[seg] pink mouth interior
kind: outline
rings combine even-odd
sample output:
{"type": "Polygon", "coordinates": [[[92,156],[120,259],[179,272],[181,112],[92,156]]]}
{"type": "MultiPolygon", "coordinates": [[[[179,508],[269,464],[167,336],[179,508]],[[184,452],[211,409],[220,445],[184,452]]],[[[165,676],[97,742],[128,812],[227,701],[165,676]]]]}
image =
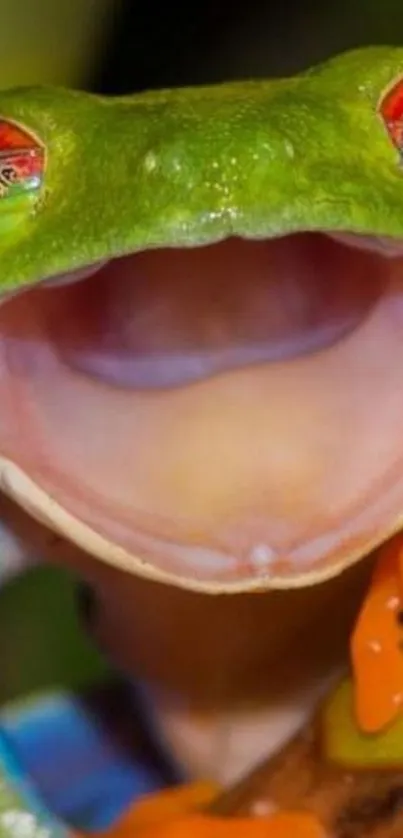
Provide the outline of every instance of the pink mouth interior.
{"type": "Polygon", "coordinates": [[[204,248],[148,251],[109,262],[82,280],[37,287],[4,301],[0,309],[0,452],[14,461],[69,512],[132,553],[180,576],[216,581],[307,573],[321,564],[336,560],[345,546],[392,526],[403,505],[403,483],[401,476],[403,409],[403,260],[399,249],[390,255],[318,234],[303,234],[262,242],[231,240],[204,248]]]}

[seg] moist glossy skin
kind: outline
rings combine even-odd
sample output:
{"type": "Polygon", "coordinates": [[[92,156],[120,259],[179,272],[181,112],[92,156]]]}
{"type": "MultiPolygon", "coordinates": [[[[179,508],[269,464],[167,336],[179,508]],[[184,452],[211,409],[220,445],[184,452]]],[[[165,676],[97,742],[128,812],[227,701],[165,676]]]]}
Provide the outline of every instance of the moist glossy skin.
{"type": "MultiPolygon", "coordinates": [[[[235,237],[268,239],[298,231],[327,231],[398,239],[402,236],[400,155],[378,108],[386,90],[398,80],[403,60],[402,50],[377,48],[350,53],[298,77],[285,81],[239,83],[192,90],[166,91],[113,100],[51,89],[13,91],[2,95],[0,106],[3,119],[16,120],[35,134],[45,150],[45,178],[39,193],[2,201],[0,210],[3,232],[0,259],[1,281],[5,294],[49,278],[130,252],[159,247],[193,247],[235,237]]],[[[217,532],[215,557],[193,558],[182,579],[180,562],[164,568],[164,560],[147,560],[147,546],[137,562],[141,549],[114,547],[115,535],[102,532],[102,523],[96,516],[86,522],[81,510],[59,498],[51,481],[41,483],[35,470],[21,462],[22,474],[8,467],[8,460],[17,465],[20,457],[14,443],[4,452],[3,487],[26,508],[94,554],[145,576],[209,590],[243,590],[260,586],[261,536],[245,546],[247,561],[241,569],[240,556],[221,557],[217,532]],[[209,560],[223,566],[214,578],[202,578],[209,560]],[[60,503],[49,503],[49,494],[60,503]]],[[[352,530],[345,534],[346,556],[330,554],[318,572],[303,559],[290,564],[283,544],[270,584],[288,587],[331,576],[381,539],[381,531],[397,528],[397,509],[388,523],[377,521],[362,541],[352,530]]],[[[203,529],[196,517],[180,542],[203,546],[203,529]]],[[[34,418],[28,412],[19,437],[26,442],[34,431],[34,418]]],[[[104,440],[112,449],[121,432],[109,422],[104,440]]],[[[63,440],[59,417],[52,432],[63,440]]],[[[65,394],[69,402],[79,405],[80,396],[65,394]]],[[[176,537],[168,525],[165,545],[176,537]]],[[[97,479],[107,490],[107,478],[97,479]]],[[[226,405],[233,397],[227,388],[226,405]]],[[[324,533],[316,533],[320,545],[324,533]]],[[[182,482],[189,480],[185,469],[182,482]]],[[[66,439],[70,425],[67,415],[66,439]]]]}
{"type": "MultiPolygon", "coordinates": [[[[14,90],[0,94],[0,114],[26,126],[40,137],[47,151],[45,187],[38,202],[32,198],[25,222],[1,239],[1,286],[5,289],[37,282],[45,277],[134,250],[167,245],[184,246],[212,242],[233,235],[264,237],[300,230],[328,229],[398,237],[403,235],[401,212],[401,175],[397,152],[392,146],[377,110],[382,93],[403,73],[403,50],[398,48],[371,48],[347,54],[290,80],[233,83],[211,87],[147,93],[114,100],[50,88],[14,90]]],[[[10,222],[10,207],[3,203],[0,209],[5,225],[10,222]]]]}
{"type": "MultiPolygon", "coordinates": [[[[266,238],[302,230],[324,230],[403,238],[402,175],[398,155],[377,109],[383,92],[403,73],[403,49],[379,48],[351,53],[291,80],[222,85],[215,88],[161,92],[113,101],[78,93],[47,89],[10,91],[0,94],[1,117],[21,123],[37,134],[46,148],[45,184],[39,195],[0,201],[0,285],[5,294],[99,261],[151,247],[202,245],[230,237],[266,238]]],[[[38,516],[33,498],[37,487],[27,479],[18,485],[3,478],[3,488],[38,516]]],[[[67,533],[71,526],[50,503],[41,515],[51,527],[67,533]]],[[[93,553],[94,539],[81,530],[80,540],[72,530],[71,537],[93,553]]],[[[141,574],[141,567],[133,565],[132,570],[141,574]]]]}

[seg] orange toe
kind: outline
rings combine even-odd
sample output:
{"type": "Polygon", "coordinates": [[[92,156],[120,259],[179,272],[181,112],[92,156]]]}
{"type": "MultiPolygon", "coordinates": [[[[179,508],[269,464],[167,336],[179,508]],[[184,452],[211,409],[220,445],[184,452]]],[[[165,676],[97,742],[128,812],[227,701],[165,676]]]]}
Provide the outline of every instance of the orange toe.
{"type": "Polygon", "coordinates": [[[194,813],[203,809],[209,805],[220,792],[221,788],[215,783],[208,781],[200,781],[190,784],[185,784],[165,789],[143,797],[127,808],[118,820],[112,827],[98,834],[98,838],[131,838],[144,830],[160,824],[165,824],[174,819],[181,819],[189,813],[194,813]]]}
{"type": "Polygon", "coordinates": [[[293,813],[280,813],[267,818],[260,817],[252,818],[228,818],[211,817],[199,814],[172,821],[147,829],[141,834],[140,838],[326,838],[325,832],[315,817],[304,813],[293,813]]]}
{"type": "Polygon", "coordinates": [[[364,732],[373,733],[380,730],[392,722],[403,709],[403,628],[398,619],[403,607],[403,537],[399,535],[387,543],[381,550],[368,593],[361,610],[351,641],[351,650],[355,684],[356,715],[359,726],[364,732]]]}
{"type": "Polygon", "coordinates": [[[175,787],[145,797],[129,808],[115,825],[102,834],[103,838],[182,838],[326,838],[326,834],[320,824],[314,816],[307,813],[293,812],[281,812],[265,817],[218,817],[201,811],[212,802],[220,790],[213,782],[199,782],[192,784],[175,787]]]}

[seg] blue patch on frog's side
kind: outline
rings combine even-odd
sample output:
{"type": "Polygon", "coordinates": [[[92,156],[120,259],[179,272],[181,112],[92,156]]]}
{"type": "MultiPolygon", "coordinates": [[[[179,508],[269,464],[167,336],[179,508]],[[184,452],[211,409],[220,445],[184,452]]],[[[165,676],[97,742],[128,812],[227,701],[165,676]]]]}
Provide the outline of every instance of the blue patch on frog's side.
{"type": "Polygon", "coordinates": [[[25,705],[8,708],[0,717],[0,724],[4,729],[16,756],[15,771],[19,762],[23,769],[32,779],[39,789],[46,806],[61,818],[80,830],[99,830],[107,828],[137,797],[161,788],[165,783],[163,770],[153,769],[141,759],[137,762],[121,752],[98,724],[96,719],[74,695],[56,694],[42,697],[25,705]]]}

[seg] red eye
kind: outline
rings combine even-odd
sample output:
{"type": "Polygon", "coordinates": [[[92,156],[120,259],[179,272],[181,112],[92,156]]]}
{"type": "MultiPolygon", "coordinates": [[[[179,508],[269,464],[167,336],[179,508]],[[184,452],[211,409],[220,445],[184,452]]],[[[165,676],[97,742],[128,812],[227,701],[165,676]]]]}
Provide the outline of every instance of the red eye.
{"type": "Polygon", "coordinates": [[[40,142],[29,132],[15,123],[0,119],[0,197],[7,197],[37,190],[42,184],[45,162],[45,151],[40,142]]]}
{"type": "Polygon", "coordinates": [[[383,120],[388,133],[393,143],[403,157],[403,78],[400,78],[388,91],[381,100],[379,107],[379,111],[380,115],[383,120]]]}

